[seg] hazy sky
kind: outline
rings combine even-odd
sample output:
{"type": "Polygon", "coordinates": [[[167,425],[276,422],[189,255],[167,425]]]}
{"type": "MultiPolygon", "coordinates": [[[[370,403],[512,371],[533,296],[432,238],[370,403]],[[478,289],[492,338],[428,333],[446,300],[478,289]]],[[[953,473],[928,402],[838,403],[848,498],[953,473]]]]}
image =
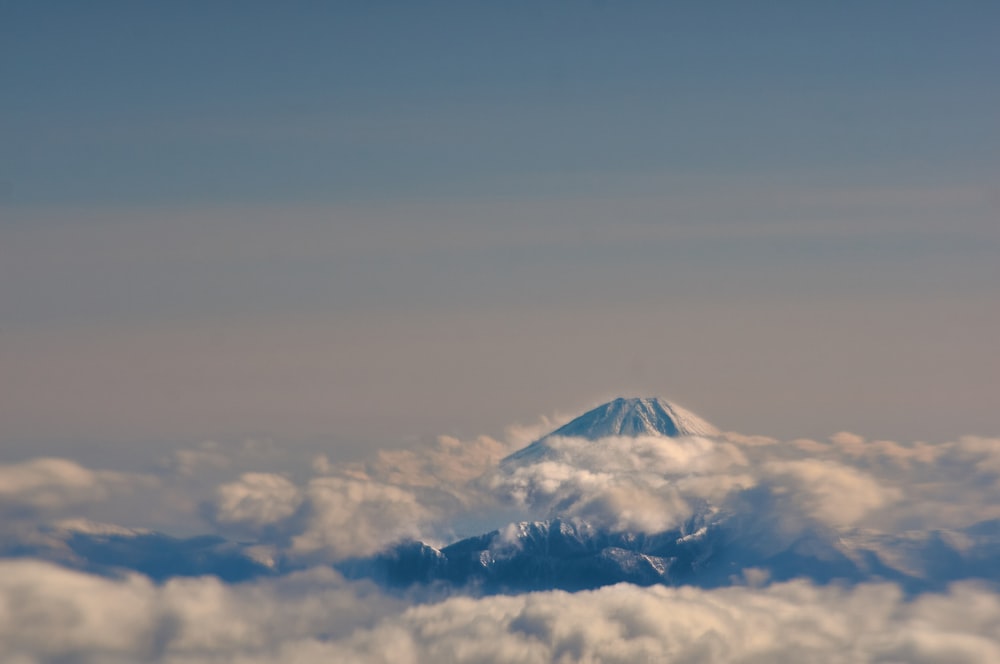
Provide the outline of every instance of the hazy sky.
{"type": "Polygon", "coordinates": [[[325,447],[333,457],[445,433],[484,434],[546,414],[575,412],[617,394],[655,394],[674,399],[725,429],[787,437],[825,436],[840,430],[905,440],[1000,434],[1000,15],[997,2],[428,2],[240,3],[0,2],[0,453],[10,458],[252,437],[325,447]]]}

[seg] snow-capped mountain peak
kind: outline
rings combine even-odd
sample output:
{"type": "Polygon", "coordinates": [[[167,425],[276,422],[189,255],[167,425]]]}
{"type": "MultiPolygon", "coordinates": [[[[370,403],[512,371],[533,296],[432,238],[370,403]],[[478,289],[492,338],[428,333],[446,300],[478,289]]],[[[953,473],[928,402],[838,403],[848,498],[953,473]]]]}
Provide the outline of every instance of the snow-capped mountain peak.
{"type": "Polygon", "coordinates": [[[691,435],[715,436],[719,433],[715,427],[689,411],[668,401],[655,398],[618,398],[585,413],[550,434],[550,436],[579,437],[594,440],[611,436],[631,436],[662,435],[672,437],[691,435]]]}
{"type": "Polygon", "coordinates": [[[630,437],[649,436],[679,437],[696,435],[701,436],[716,436],[721,433],[712,425],[693,413],[669,401],[653,397],[635,398],[623,398],[619,397],[587,412],[528,446],[507,457],[504,461],[532,458],[547,449],[546,440],[556,437],[569,437],[596,440],[609,437],[622,436],[630,437]]]}

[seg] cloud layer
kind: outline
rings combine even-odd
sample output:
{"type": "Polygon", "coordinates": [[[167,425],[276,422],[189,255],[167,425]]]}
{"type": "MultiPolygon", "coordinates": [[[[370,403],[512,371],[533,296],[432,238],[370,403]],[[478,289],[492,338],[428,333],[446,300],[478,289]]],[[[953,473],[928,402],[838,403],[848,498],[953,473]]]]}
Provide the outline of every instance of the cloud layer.
{"type": "Polygon", "coordinates": [[[143,470],[88,468],[70,459],[40,458],[0,466],[0,512],[4,517],[0,566],[0,659],[17,663],[80,662],[405,662],[828,661],[991,662],[1000,660],[1000,573],[995,562],[1000,540],[1000,439],[971,436],[940,444],[869,440],[843,431],[827,440],[780,440],[729,433],[717,437],[549,439],[547,453],[522,463],[500,461],[552,426],[512,430],[503,440],[483,436],[469,441],[446,437],[404,450],[381,452],[361,463],[335,464],[324,456],[298,455],[268,442],[210,443],[173,451],[143,470]],[[663,533],[705,513],[733,516],[731,532],[756,548],[759,560],[818,534],[870,572],[871,583],[818,585],[805,579],[772,583],[785,577],[764,566],[736,570],[719,589],[615,586],[573,594],[557,591],[483,597],[459,588],[413,588],[403,593],[341,578],[329,565],[376,553],[409,538],[440,545],[493,529],[501,531],[494,545],[517,547],[515,521],[559,518],[610,532],[663,533]],[[140,528],[177,523],[174,538],[140,528]],[[906,585],[904,578],[937,579],[939,583],[906,585]],[[946,585],[962,575],[982,580],[946,585]]]}
{"type": "Polygon", "coordinates": [[[821,587],[798,581],[759,588],[740,586],[714,590],[619,585],[573,595],[559,591],[484,598],[459,597],[409,607],[405,601],[384,596],[366,584],[347,583],[328,570],[318,569],[280,579],[228,586],[212,578],[176,579],[159,586],[136,574],[118,579],[96,577],[34,561],[0,562],[0,659],[21,664],[58,662],[105,663],[145,661],[178,664],[294,662],[302,664],[334,662],[506,662],[510,664],[560,662],[761,662],[770,661],[991,663],[1000,660],[1000,595],[972,584],[955,585],[947,592],[906,601],[897,587],[887,584],[821,587]]]}
{"type": "Polygon", "coordinates": [[[940,444],[872,441],[844,432],[823,441],[801,439],[788,441],[728,434],[715,438],[620,437],[593,441],[569,438],[548,439],[549,453],[525,463],[499,463],[500,459],[538,434],[536,429],[512,431],[505,441],[483,436],[466,442],[447,437],[405,450],[380,452],[368,462],[336,465],[324,457],[297,459],[270,444],[208,445],[176,451],[153,472],[89,469],[69,459],[41,458],[0,466],[0,509],[6,517],[7,549],[18,533],[82,518],[135,528],[179,524],[175,531],[194,534],[210,529],[222,535],[252,541],[299,565],[368,555],[406,538],[441,544],[520,520],[578,519],[607,530],[654,533],[672,529],[707,509],[737,511],[745,508],[748,495],[768,495],[769,519],[788,531],[809,526],[850,533],[898,534],[955,531],[1000,517],[1000,438],[968,437],[940,444]]]}

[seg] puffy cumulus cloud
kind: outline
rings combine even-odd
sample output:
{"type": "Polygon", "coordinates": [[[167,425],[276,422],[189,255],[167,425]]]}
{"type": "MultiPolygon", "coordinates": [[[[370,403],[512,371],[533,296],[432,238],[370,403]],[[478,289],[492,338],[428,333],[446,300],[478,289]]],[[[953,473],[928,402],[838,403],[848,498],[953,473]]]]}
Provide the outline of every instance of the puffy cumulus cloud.
{"type": "MultiPolygon", "coordinates": [[[[537,424],[508,426],[502,439],[485,436],[464,440],[442,435],[430,443],[419,443],[408,449],[377,451],[373,459],[361,463],[335,464],[322,453],[312,459],[311,470],[321,476],[312,478],[301,489],[301,507],[283,527],[292,534],[287,554],[295,558],[309,560],[337,560],[345,557],[369,554],[402,539],[438,540],[438,532],[450,530],[444,522],[449,516],[474,514],[478,510],[489,510],[495,506],[495,495],[476,480],[495,467],[504,457],[541,436],[554,421],[543,417],[537,424]]],[[[495,523],[483,519],[484,527],[493,527],[495,523]]]]}
{"type": "Polygon", "coordinates": [[[620,530],[634,529],[644,532],[659,532],[677,525],[691,515],[692,509],[688,502],[682,498],[678,490],[661,477],[643,474],[632,476],[589,470],[549,461],[518,468],[512,472],[498,474],[489,479],[489,487],[505,497],[532,510],[539,517],[582,518],[596,526],[620,530]]]}
{"type": "Polygon", "coordinates": [[[841,432],[824,441],[794,441],[791,445],[774,447],[768,454],[749,454],[752,465],[761,469],[763,476],[782,486],[821,519],[838,526],[852,525],[889,531],[961,528],[986,520],[1000,518],[1000,439],[965,437],[960,440],[934,444],[919,441],[911,443],[881,440],[870,441],[858,435],[841,432]]]}
{"type": "MultiPolygon", "coordinates": [[[[617,662],[648,661],[735,662],[768,661],[1000,662],[1000,600],[995,590],[968,584],[907,599],[895,585],[818,586],[802,581],[769,584],[767,568],[735,570],[736,586],[714,589],[618,586],[585,593],[546,592],[481,598],[460,596],[414,606],[362,584],[348,583],[327,568],[232,585],[210,578],[174,579],[156,585],[138,574],[105,579],[35,561],[0,561],[0,662],[199,662],[617,662]]],[[[1000,440],[973,436],[937,445],[873,440],[842,432],[826,440],[777,441],[763,437],[551,439],[548,454],[518,464],[497,462],[536,434],[515,443],[485,438],[462,442],[447,438],[403,452],[385,452],[366,464],[339,466],[324,458],[314,464],[314,474],[267,472],[209,445],[182,456],[155,482],[169,486],[154,498],[186,494],[204,486],[216,527],[255,536],[261,553],[297,566],[371,554],[403,538],[430,539],[449,518],[481,514],[500,496],[531,517],[571,517],[616,530],[662,531],[676,526],[704,504],[759,514],[764,527],[780,526],[791,543],[799,532],[833,532],[853,550],[876,551],[887,566],[924,578],[961,559],[996,570],[994,549],[978,547],[976,531],[958,529],[1000,516],[1000,440]]],[[[11,522],[43,521],[96,538],[130,536],[137,531],[79,521],[95,505],[121,504],[142,512],[153,498],[136,496],[149,477],[89,469],[67,459],[39,459],[0,467],[0,504],[11,522]]],[[[39,529],[28,536],[70,541],[39,529]]],[[[516,545],[513,529],[496,546],[516,545]]],[[[264,466],[268,454],[248,455],[264,466]]]]}
{"type": "Polygon", "coordinates": [[[601,467],[611,472],[647,472],[669,477],[693,474],[712,474],[724,472],[733,467],[747,465],[747,458],[737,446],[728,442],[701,437],[666,438],[662,437],[641,436],[637,437],[618,437],[606,438],[595,442],[570,438],[555,438],[548,443],[554,458],[588,467],[601,467]]]}
{"type": "Polygon", "coordinates": [[[225,531],[260,537],[279,549],[288,560],[303,562],[333,562],[347,557],[371,554],[388,545],[408,538],[435,539],[434,533],[447,517],[463,511],[468,512],[491,502],[493,498],[469,482],[494,466],[515,447],[522,445],[523,430],[511,429],[505,442],[485,435],[465,442],[445,435],[430,444],[424,443],[405,450],[378,451],[373,459],[361,463],[335,464],[323,453],[313,457],[310,465],[314,476],[296,486],[285,474],[251,472],[218,486],[201,510],[211,523],[225,531]]]}
{"type": "Polygon", "coordinates": [[[152,478],[109,471],[91,470],[71,460],[62,458],[37,458],[13,464],[0,465],[0,512],[31,515],[49,515],[69,512],[96,503],[107,501],[115,494],[129,493],[138,486],[150,486],[153,482],[152,478]]]}
{"type": "Polygon", "coordinates": [[[967,436],[962,438],[955,446],[959,457],[972,463],[980,480],[991,484],[995,487],[1000,487],[1000,440],[980,437],[967,436]]]}
{"type": "Polygon", "coordinates": [[[861,529],[882,533],[956,531],[1000,516],[1000,440],[973,436],[939,444],[874,441],[843,432],[824,440],[785,441],[728,434],[713,438],[620,437],[596,441],[551,437],[546,454],[501,465],[498,460],[538,434],[528,429],[501,440],[483,437],[465,442],[446,437],[403,451],[382,452],[365,464],[336,465],[324,457],[314,463],[314,474],[308,474],[308,453],[298,471],[288,471],[286,456],[274,455],[274,445],[202,446],[176,458],[189,460],[190,473],[173,466],[157,477],[90,469],[68,459],[38,459],[0,467],[0,509],[5,517],[3,552],[50,541],[31,523],[52,525],[57,519],[83,517],[130,526],[193,534],[204,528],[201,515],[220,533],[254,540],[281,560],[297,565],[367,555],[407,537],[437,544],[492,530],[512,521],[558,518],[584,521],[598,528],[653,533],[673,529],[709,508],[768,510],[767,524],[781,524],[784,531],[825,527],[841,532],[861,529]],[[245,467],[279,462],[286,465],[280,473],[245,467]]]}
{"type": "Polygon", "coordinates": [[[307,562],[332,562],[346,557],[370,554],[400,540],[425,536],[427,526],[445,513],[440,501],[415,488],[384,483],[366,477],[347,474],[313,477],[299,487],[285,476],[273,473],[250,472],[217,487],[213,502],[204,505],[203,510],[208,520],[224,531],[255,537],[280,551],[297,565],[307,562]]]}
{"type": "Polygon", "coordinates": [[[708,506],[721,509],[767,506],[769,522],[816,530],[817,524],[840,532],[861,529],[889,534],[940,529],[955,531],[1000,516],[1000,439],[970,437],[938,444],[870,440],[843,431],[825,440],[778,440],[727,433],[716,437],[613,437],[596,441],[549,437],[545,454],[500,464],[502,458],[539,436],[544,425],[510,431],[501,440],[485,436],[462,441],[447,436],[403,450],[383,451],[361,464],[337,464],[320,455],[308,471],[312,447],[296,460],[269,442],[208,443],[174,453],[158,477],[86,468],[69,459],[41,458],[0,467],[0,509],[6,541],[36,543],[41,535],[23,524],[79,517],[188,535],[204,529],[203,515],[219,533],[253,539],[281,560],[301,564],[370,554],[405,537],[443,544],[494,529],[512,521],[558,518],[584,521],[598,528],[656,533],[678,527],[708,506]]]}
{"type": "Polygon", "coordinates": [[[106,663],[147,661],[156,662],[205,662],[258,661],[290,661],[276,655],[288,644],[308,650],[308,645],[346,637],[355,629],[371,626],[382,616],[401,610],[401,602],[381,595],[365,583],[347,586],[333,571],[320,569],[255,584],[227,585],[213,578],[175,579],[159,586],[137,574],[115,579],[93,576],[35,561],[0,561],[0,660],[7,662],[41,663],[56,662],[106,663]]]}
{"type": "Polygon", "coordinates": [[[829,442],[800,440],[786,446],[773,448],[766,454],[750,453],[751,464],[812,508],[813,512],[833,525],[854,525],[890,531],[960,528],[982,521],[1000,518],[1000,438],[964,437],[956,441],[933,444],[922,442],[905,443],[881,440],[869,441],[860,436],[842,432],[832,436],[829,442]]]}
{"type": "Polygon", "coordinates": [[[456,600],[412,609],[400,617],[349,640],[354,652],[372,661],[386,661],[379,644],[404,637],[415,655],[411,661],[585,662],[685,661],[700,662],[799,661],[855,662],[860,661],[920,661],[989,662],[1000,653],[995,630],[1000,619],[1000,604],[995,594],[970,586],[954,588],[949,595],[928,597],[907,605],[893,586],[862,586],[850,591],[832,587],[821,588],[798,582],[757,589],[743,587],[711,591],[657,588],[642,589],[624,585],[576,595],[554,592],[485,600],[456,600]],[[953,606],[960,615],[943,615],[953,606]]]}
{"type": "Polygon", "coordinates": [[[957,662],[990,664],[1000,660],[1000,597],[995,591],[969,584],[954,585],[946,592],[906,600],[893,585],[819,586],[799,581],[759,588],[742,586],[711,590],[620,585],[574,594],[557,591],[482,598],[456,597],[435,603],[412,606],[380,594],[365,584],[348,584],[328,570],[314,570],[290,577],[228,586],[209,578],[174,580],[158,586],[139,576],[113,579],[91,576],[38,562],[0,562],[0,660],[35,664],[62,662],[106,663],[143,661],[176,664],[295,662],[306,664],[336,661],[365,663],[476,662],[719,662],[809,661],[840,662],[957,662]]]}
{"type": "Polygon", "coordinates": [[[159,485],[153,477],[103,470],[91,470],[67,458],[37,458],[13,464],[0,465],[0,556],[39,555],[68,564],[79,564],[79,558],[66,544],[68,533],[85,531],[91,516],[107,514],[126,516],[123,506],[135,503],[144,504],[147,500],[139,493],[149,493],[159,485]]]}
{"type": "Polygon", "coordinates": [[[30,551],[50,559],[69,560],[62,524],[68,519],[92,519],[112,524],[126,524],[128,533],[140,527],[188,536],[205,530],[206,522],[219,534],[249,539],[277,557],[299,566],[306,561],[335,561],[347,556],[367,554],[406,537],[428,537],[427,526],[462,506],[464,478],[477,473],[482,459],[495,460],[502,444],[483,437],[465,453],[452,450],[463,446],[450,439],[440,443],[441,454],[453,458],[453,473],[436,488],[429,482],[406,484],[419,474],[391,476],[394,482],[384,481],[349,466],[326,465],[326,477],[302,476],[309,461],[276,454],[277,447],[269,442],[250,441],[228,444],[207,443],[174,451],[155,462],[156,475],[92,469],[66,458],[42,458],[0,466],[0,556],[30,551]],[[282,467],[282,473],[245,469],[270,465],[282,467]],[[480,459],[474,463],[463,456],[480,459]]]}
{"type": "Polygon", "coordinates": [[[272,526],[293,516],[303,501],[302,493],[289,479],[279,474],[251,472],[245,473],[236,481],[223,484],[216,489],[216,496],[211,513],[212,520],[221,525],[240,528],[252,532],[258,532],[267,527],[272,526]]]}
{"type": "Polygon", "coordinates": [[[366,474],[389,483],[424,487],[460,486],[477,477],[496,465],[500,460],[515,449],[510,443],[487,436],[480,436],[470,441],[464,441],[448,436],[439,436],[434,444],[414,450],[378,451],[375,461],[364,465],[366,474]]]}
{"type": "Polygon", "coordinates": [[[770,476],[772,484],[782,493],[791,488],[794,502],[812,516],[829,525],[838,526],[851,526],[857,524],[870,512],[898,500],[902,495],[901,489],[893,487],[883,487],[872,475],[836,462],[816,459],[802,459],[793,461],[780,461],[767,464],[762,468],[764,476],[770,476]]]}
{"type": "Polygon", "coordinates": [[[358,478],[330,476],[314,478],[306,486],[304,492],[305,506],[301,530],[292,539],[291,554],[309,559],[333,559],[373,553],[389,544],[402,539],[419,537],[424,527],[439,516],[439,511],[419,497],[415,492],[406,488],[358,478]]]}
{"type": "Polygon", "coordinates": [[[379,450],[374,459],[367,462],[335,466],[324,456],[317,457],[313,463],[314,471],[321,474],[346,474],[363,479],[369,478],[390,484],[417,487],[431,487],[449,492],[463,500],[476,500],[476,493],[470,493],[467,483],[494,468],[504,457],[538,439],[570,418],[565,416],[541,417],[538,422],[528,425],[512,425],[506,428],[502,438],[481,435],[470,440],[463,440],[450,436],[439,436],[432,443],[421,442],[407,449],[395,450],[379,450]]]}
{"type": "Polygon", "coordinates": [[[545,453],[517,460],[488,472],[477,484],[495,497],[525,508],[530,518],[581,517],[605,527],[647,530],[673,527],[705,503],[722,506],[733,503],[744,490],[765,490],[777,497],[768,505],[783,512],[772,516],[804,524],[803,517],[833,528],[874,528],[884,530],[962,528],[981,521],[1000,518],[1000,439],[972,437],[934,445],[922,442],[869,441],[858,435],[842,432],[825,441],[801,439],[788,442],[729,434],[714,438],[608,438],[599,441],[551,438],[545,453]]]}
{"type": "Polygon", "coordinates": [[[697,437],[673,438],[651,437],[615,437],[595,441],[567,438],[550,439],[546,453],[525,463],[512,463],[487,474],[479,484],[496,496],[527,508],[537,516],[581,518],[597,526],[622,531],[658,532],[677,526],[692,515],[695,507],[709,501],[720,501],[732,491],[753,486],[757,480],[747,471],[748,459],[733,442],[697,437]]]}

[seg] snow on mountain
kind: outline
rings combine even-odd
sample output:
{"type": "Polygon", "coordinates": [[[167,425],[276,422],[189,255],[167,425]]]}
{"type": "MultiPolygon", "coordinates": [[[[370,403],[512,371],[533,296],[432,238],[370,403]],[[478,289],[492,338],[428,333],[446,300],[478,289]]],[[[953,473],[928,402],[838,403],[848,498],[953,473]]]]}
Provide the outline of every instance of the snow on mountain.
{"type": "Polygon", "coordinates": [[[553,438],[580,438],[591,440],[613,437],[664,436],[673,438],[687,436],[704,436],[713,437],[721,434],[717,428],[693,413],[674,403],[654,397],[634,398],[624,398],[620,397],[591,410],[524,448],[506,457],[501,463],[533,459],[544,455],[548,448],[547,441],[553,438]]]}
{"type": "Polygon", "coordinates": [[[703,515],[694,518],[679,529],[654,534],[605,531],[577,519],[517,523],[437,549],[418,542],[405,542],[372,557],[348,560],[335,565],[348,578],[369,578],[390,587],[402,588],[439,583],[489,594],[559,589],[575,592],[620,583],[643,585],[690,585],[706,588],[763,580],[774,581],[805,578],[817,583],[842,582],[893,581],[910,593],[945,590],[950,583],[963,579],[1000,580],[998,522],[994,520],[956,531],[933,531],[916,535],[876,535],[860,532],[838,534],[819,528],[785,535],[763,526],[753,515],[703,515]]]}
{"type": "MultiPolygon", "coordinates": [[[[389,588],[427,592],[513,593],[554,589],[575,591],[619,583],[708,587],[803,578],[817,583],[889,581],[910,593],[945,590],[951,582],[970,578],[1000,584],[1000,521],[992,508],[960,521],[922,521],[922,512],[950,516],[955,505],[998,505],[993,488],[1000,451],[995,440],[971,438],[937,447],[866,441],[843,433],[829,441],[756,441],[745,444],[673,403],[654,398],[619,398],[589,411],[510,456],[479,477],[453,480],[442,489],[331,475],[312,480],[310,486],[324,488],[307,506],[317,514],[286,516],[283,527],[255,542],[234,542],[217,535],[183,538],[69,517],[30,530],[8,528],[0,539],[0,557],[39,558],[97,574],[116,574],[128,568],[159,582],[178,576],[213,575],[230,582],[287,574],[323,560],[349,578],[369,578],[389,588]],[[374,553],[376,545],[357,554],[300,552],[294,546],[304,533],[339,533],[355,519],[372,532],[388,524],[393,532],[377,541],[395,543],[374,553]],[[443,533],[483,533],[435,546],[398,536],[425,530],[396,528],[397,523],[425,510],[443,519],[457,514],[466,523],[431,534],[438,543],[443,533]],[[908,503],[907,487],[923,503],[908,503]]],[[[288,480],[256,486],[264,507],[285,500],[288,480]]],[[[420,472],[445,483],[430,464],[420,472]]]]}
{"type": "MultiPolygon", "coordinates": [[[[826,500],[846,487],[858,494],[863,504],[881,505],[888,499],[880,493],[872,494],[863,474],[831,461],[767,462],[759,467],[709,423],[677,405],[655,398],[620,398],[597,407],[504,459],[495,474],[485,476],[481,485],[544,519],[518,522],[435,549],[419,542],[406,542],[371,557],[353,559],[336,565],[346,576],[372,578],[393,587],[440,583],[487,593],[559,589],[574,591],[618,583],[713,586],[766,580],[809,579],[817,583],[890,580],[910,592],[944,589],[949,582],[966,578],[1000,580],[1000,539],[995,521],[953,531],[933,530],[916,536],[885,533],[873,535],[825,517],[812,501],[826,500]],[[828,482],[812,494],[806,487],[818,477],[828,482]],[[780,473],[802,471],[791,480],[780,473]]],[[[803,452],[797,448],[774,448],[771,459],[803,452]]],[[[846,509],[847,497],[838,497],[838,509],[846,509]]]]}
{"type": "Polygon", "coordinates": [[[698,543],[691,540],[684,542],[674,534],[661,537],[605,532],[580,521],[558,520],[514,523],[504,528],[460,541],[439,550],[417,543],[406,543],[368,559],[355,559],[338,565],[338,569],[348,577],[371,578],[391,586],[405,586],[443,580],[455,586],[474,587],[485,593],[510,592],[551,589],[580,590],[623,582],[645,585],[677,583],[688,577],[697,555],[698,543]]]}

